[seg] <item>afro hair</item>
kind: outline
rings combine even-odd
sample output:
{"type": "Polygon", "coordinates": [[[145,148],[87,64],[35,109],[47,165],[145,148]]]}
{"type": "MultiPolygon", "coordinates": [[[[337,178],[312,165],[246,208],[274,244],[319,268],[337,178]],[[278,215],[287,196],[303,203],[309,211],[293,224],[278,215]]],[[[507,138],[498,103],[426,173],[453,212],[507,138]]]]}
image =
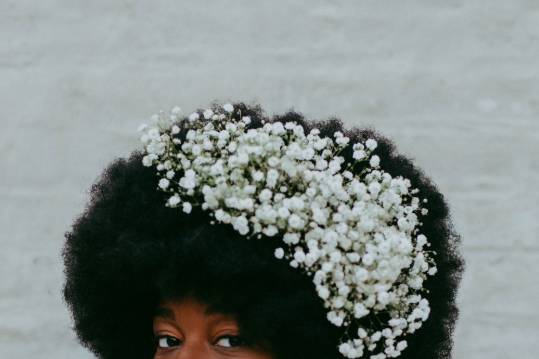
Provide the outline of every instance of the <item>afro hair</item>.
{"type": "MultiPolygon", "coordinates": [[[[188,215],[178,208],[165,207],[167,194],[157,189],[158,175],[154,169],[142,165],[142,151],[135,150],[126,158],[117,158],[110,163],[89,190],[89,200],[84,210],[65,234],[63,253],[66,277],[63,290],[64,297],[72,314],[75,330],[81,343],[102,359],[152,359],[155,349],[152,322],[156,304],[165,299],[179,299],[190,295],[220,312],[235,315],[243,337],[253,342],[268,343],[268,348],[276,359],[343,359],[337,348],[344,328],[334,326],[326,318],[326,311],[314,288],[312,279],[283,260],[276,259],[273,254],[280,241],[264,238],[246,240],[229,225],[220,223],[210,224],[211,216],[196,207],[188,215]]],[[[295,121],[308,133],[312,128],[319,128],[321,137],[340,131],[351,139],[342,155],[347,163],[352,162],[352,144],[373,137],[379,143],[373,153],[379,155],[381,168],[392,175],[407,177],[427,202],[428,214],[422,218],[422,231],[431,242],[438,271],[425,282],[431,310],[429,318],[416,333],[407,336],[408,346],[401,354],[401,358],[443,359],[451,356],[452,334],[458,315],[455,297],[465,264],[459,250],[461,238],[454,230],[446,200],[426,174],[414,165],[412,160],[398,153],[393,142],[371,128],[344,129],[342,121],[334,117],[324,120],[306,120],[301,113],[291,110],[281,115],[266,116],[258,104],[235,103],[234,108],[251,117],[249,128],[262,127],[264,122],[295,121]]]]}

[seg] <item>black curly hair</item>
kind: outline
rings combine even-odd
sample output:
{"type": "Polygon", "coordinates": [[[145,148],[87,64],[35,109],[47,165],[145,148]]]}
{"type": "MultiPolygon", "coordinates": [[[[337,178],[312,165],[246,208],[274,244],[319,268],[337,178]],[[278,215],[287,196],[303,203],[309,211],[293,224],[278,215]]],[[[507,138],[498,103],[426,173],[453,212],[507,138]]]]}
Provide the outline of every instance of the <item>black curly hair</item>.
{"type": "MultiPolygon", "coordinates": [[[[267,343],[268,349],[278,359],[322,359],[343,358],[336,347],[344,329],[333,325],[326,318],[326,311],[314,288],[312,279],[283,260],[275,259],[273,252],[280,242],[266,238],[246,240],[228,224],[217,223],[210,226],[208,213],[196,207],[188,215],[178,208],[165,207],[167,194],[157,189],[158,176],[154,168],[142,166],[142,151],[136,150],[126,158],[117,158],[109,164],[89,190],[90,201],[65,234],[63,253],[66,279],[62,292],[73,316],[75,330],[82,344],[102,359],[151,359],[155,349],[152,327],[155,306],[162,300],[192,296],[216,310],[236,317],[243,337],[254,343],[267,343]]],[[[428,213],[423,219],[422,231],[432,243],[438,272],[425,281],[431,309],[430,316],[420,329],[407,337],[408,346],[402,353],[401,358],[441,359],[451,357],[452,334],[458,314],[455,300],[464,265],[459,249],[461,238],[454,230],[446,200],[425,173],[414,165],[411,159],[397,153],[394,143],[370,127],[345,130],[341,120],[334,117],[324,120],[306,120],[301,113],[291,110],[281,115],[266,116],[258,104],[234,103],[234,109],[252,120],[247,128],[262,127],[264,122],[295,121],[308,133],[312,128],[319,128],[321,137],[340,131],[351,139],[342,155],[347,163],[352,162],[352,144],[374,137],[379,145],[373,152],[381,158],[380,167],[394,177],[400,175],[409,179],[422,198],[427,198],[428,213]]]]}

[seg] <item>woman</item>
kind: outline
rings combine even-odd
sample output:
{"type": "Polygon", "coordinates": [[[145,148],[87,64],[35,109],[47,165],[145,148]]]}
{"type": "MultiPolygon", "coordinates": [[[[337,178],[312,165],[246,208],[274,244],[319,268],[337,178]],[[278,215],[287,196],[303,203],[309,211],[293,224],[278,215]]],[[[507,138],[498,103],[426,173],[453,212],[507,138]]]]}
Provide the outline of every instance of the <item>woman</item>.
{"type": "MultiPolygon", "coordinates": [[[[458,311],[455,305],[456,292],[463,268],[463,261],[457,249],[460,239],[452,227],[447,203],[430,179],[407,158],[397,153],[393,142],[371,129],[344,130],[341,120],[308,121],[295,111],[268,119],[258,105],[250,106],[239,103],[194,112],[188,118],[179,116],[179,109],[174,109],[169,117],[162,114],[156,118],[156,122],[172,119],[164,138],[177,152],[188,141],[187,124],[230,120],[246,129],[262,129],[265,124],[294,122],[296,134],[316,129],[321,137],[340,137],[343,166],[355,163],[361,156],[353,143],[370,138],[368,146],[377,157],[375,165],[394,177],[401,176],[408,179],[425,200],[424,207],[429,211],[422,219],[421,231],[429,240],[437,271],[430,271],[423,284],[430,308],[422,323],[405,335],[406,343],[394,346],[392,339],[386,340],[393,349],[384,351],[382,342],[362,334],[371,349],[356,340],[361,350],[342,342],[358,333],[373,333],[380,325],[377,321],[389,319],[389,310],[376,312],[374,302],[353,319],[338,317],[340,311],[328,312],[329,305],[319,279],[316,288],[313,282],[314,270],[302,271],[303,249],[296,245],[296,254],[283,255],[282,233],[269,226],[255,238],[246,239],[247,229],[241,229],[238,221],[231,225],[219,211],[212,212],[186,200],[189,195],[200,200],[202,195],[186,188],[196,187],[185,182],[192,162],[182,157],[183,170],[168,170],[166,176],[155,172],[155,158],[148,154],[148,146],[158,147],[145,136],[146,152],[135,151],[126,159],[115,159],[91,188],[89,204],[67,233],[64,253],[66,279],[64,296],[73,314],[75,329],[82,343],[100,358],[170,358],[209,359],[220,358],[275,359],[295,358],[324,359],[350,357],[450,358],[452,344],[451,337],[458,311]],[[179,195],[170,189],[173,183],[186,192],[179,195]]],[[[259,181],[270,181],[265,160],[256,165],[261,175],[259,181]]],[[[280,190],[287,194],[293,189],[299,193],[307,188],[290,182],[280,190]]],[[[253,166],[236,179],[256,177],[253,166]]],[[[351,172],[359,174],[360,168],[350,165],[351,172]]],[[[362,251],[363,263],[368,255],[362,251]]],[[[230,140],[228,132],[222,141],[230,140]]]]}

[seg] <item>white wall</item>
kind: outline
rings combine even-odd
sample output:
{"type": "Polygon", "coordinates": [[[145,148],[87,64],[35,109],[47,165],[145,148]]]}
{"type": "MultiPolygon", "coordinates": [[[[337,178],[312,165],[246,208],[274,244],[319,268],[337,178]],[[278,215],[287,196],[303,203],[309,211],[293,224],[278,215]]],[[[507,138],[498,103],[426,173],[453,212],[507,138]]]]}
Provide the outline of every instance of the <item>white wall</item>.
{"type": "Polygon", "coordinates": [[[456,227],[463,237],[467,269],[459,295],[461,314],[455,335],[454,358],[537,359],[539,330],[538,242],[539,194],[539,0],[452,1],[312,1],[136,1],[0,0],[0,227],[0,358],[92,358],[74,340],[67,311],[61,300],[62,270],[60,254],[64,233],[84,205],[87,189],[110,159],[126,155],[139,145],[136,127],[154,112],[179,104],[186,112],[215,100],[259,101],[268,113],[280,113],[292,107],[315,119],[338,115],[349,125],[371,125],[391,138],[433,178],[450,203],[456,227]]]}

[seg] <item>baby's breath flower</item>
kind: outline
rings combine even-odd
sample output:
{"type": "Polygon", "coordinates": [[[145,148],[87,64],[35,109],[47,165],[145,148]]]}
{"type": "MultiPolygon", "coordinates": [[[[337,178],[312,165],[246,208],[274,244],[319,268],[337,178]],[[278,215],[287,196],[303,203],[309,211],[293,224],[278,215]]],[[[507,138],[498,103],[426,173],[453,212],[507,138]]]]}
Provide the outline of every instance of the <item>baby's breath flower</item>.
{"type": "Polygon", "coordinates": [[[378,167],[380,162],[380,160],[379,156],[375,155],[373,155],[370,160],[370,162],[369,162],[371,167],[378,167]]]}
{"type": "Polygon", "coordinates": [[[190,213],[192,209],[192,207],[191,203],[187,202],[183,202],[182,207],[183,205],[183,211],[186,213],[190,213]]]}
{"type": "Polygon", "coordinates": [[[234,106],[229,103],[228,103],[223,105],[223,109],[227,112],[232,112],[234,108],[232,107],[234,106]]]}
{"type": "Polygon", "coordinates": [[[210,119],[214,114],[214,112],[210,109],[206,109],[205,111],[204,109],[203,115],[205,119],[210,119]]]}
{"type": "Polygon", "coordinates": [[[163,179],[160,179],[159,183],[159,187],[163,189],[166,189],[169,185],[170,181],[167,179],[165,178],[161,178],[163,179]]]}
{"type": "Polygon", "coordinates": [[[367,141],[365,143],[366,147],[370,150],[372,151],[373,150],[377,147],[377,141],[373,139],[367,139],[367,141]]]}
{"type": "Polygon", "coordinates": [[[200,113],[194,112],[189,115],[188,120],[191,122],[193,122],[199,119],[200,115],[198,114],[200,113]]]}
{"type": "Polygon", "coordinates": [[[168,204],[173,207],[177,205],[180,201],[180,197],[176,194],[175,194],[168,199],[168,204]]]}
{"type": "Polygon", "coordinates": [[[201,121],[199,112],[190,113],[186,124],[178,122],[181,109],[175,107],[168,116],[161,112],[152,117],[152,125],[141,125],[138,129],[145,152],[141,162],[145,167],[155,166],[160,178],[157,188],[170,193],[165,204],[170,207],[181,205],[183,212],[191,213],[195,197],[203,200],[200,208],[211,211],[215,221],[229,224],[242,235],[279,236],[284,244],[275,248],[274,255],[277,259],[286,259],[291,267],[311,273],[317,294],[325,303],[327,319],[336,326],[347,325],[356,320],[374,323],[357,329],[357,337],[342,341],[337,348],[345,358],[361,358],[366,352],[371,359],[379,359],[399,356],[408,344],[402,337],[419,329],[430,313],[429,303],[423,296],[425,279],[437,272],[426,235],[417,232],[421,223],[416,213],[427,214],[427,209],[420,206],[428,201],[412,196],[418,192],[408,180],[401,177],[394,178],[380,168],[380,157],[371,153],[379,144],[372,138],[351,144],[352,156],[355,161],[369,161],[370,166],[358,173],[346,168],[345,159],[337,154],[352,141],[339,130],[330,137],[320,137],[320,130],[315,128],[306,135],[302,126],[293,121],[286,122],[261,120],[262,127],[246,129],[252,118],[234,112],[234,105],[227,104],[200,112],[206,121],[201,121]],[[383,313],[388,322],[383,323],[372,319],[383,313]],[[175,136],[183,131],[185,136],[175,136]]]}
{"type": "Polygon", "coordinates": [[[353,152],[353,158],[357,160],[361,160],[366,157],[366,155],[365,151],[361,150],[358,150],[353,152]]]}

